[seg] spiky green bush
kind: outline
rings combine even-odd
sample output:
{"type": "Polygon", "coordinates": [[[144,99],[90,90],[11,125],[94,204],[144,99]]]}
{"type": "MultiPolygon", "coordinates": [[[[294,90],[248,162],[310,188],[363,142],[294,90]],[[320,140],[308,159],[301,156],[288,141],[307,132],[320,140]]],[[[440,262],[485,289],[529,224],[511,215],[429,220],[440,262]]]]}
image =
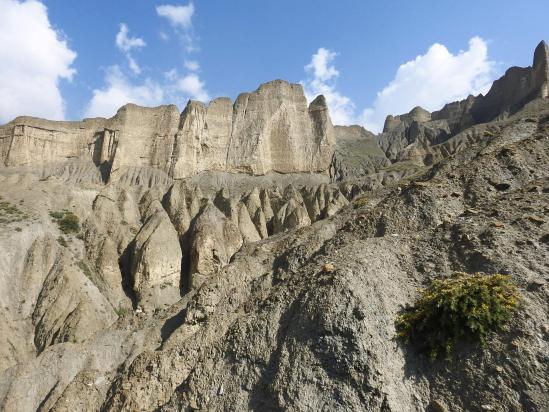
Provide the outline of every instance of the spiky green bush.
{"type": "Polygon", "coordinates": [[[459,341],[477,342],[484,346],[489,333],[493,331],[502,330],[515,311],[520,299],[520,295],[518,289],[509,276],[498,274],[489,275],[481,273],[468,274],[464,273],[456,273],[449,277],[436,279],[425,289],[421,293],[420,297],[414,306],[406,308],[402,314],[397,318],[395,325],[399,338],[409,341],[417,345],[420,350],[427,352],[433,360],[442,354],[449,358],[459,341]]]}

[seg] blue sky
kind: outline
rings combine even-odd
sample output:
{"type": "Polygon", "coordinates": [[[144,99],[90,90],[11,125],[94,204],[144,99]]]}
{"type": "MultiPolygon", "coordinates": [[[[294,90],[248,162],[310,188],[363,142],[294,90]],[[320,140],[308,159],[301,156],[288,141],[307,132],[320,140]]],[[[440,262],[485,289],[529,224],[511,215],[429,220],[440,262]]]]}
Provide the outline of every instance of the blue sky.
{"type": "Polygon", "coordinates": [[[296,1],[269,1],[247,0],[217,1],[123,0],[109,1],[45,0],[41,1],[0,0],[0,68],[0,109],[0,122],[4,122],[21,113],[53,118],[75,119],[95,115],[112,116],[125,99],[146,105],[176,103],[182,109],[189,98],[205,99],[225,95],[235,98],[240,92],[254,90],[260,83],[278,78],[303,83],[309,98],[320,92],[327,94],[334,123],[359,123],[378,131],[385,115],[404,112],[419,104],[432,111],[448,101],[482,91],[508,67],[530,65],[534,48],[541,39],[549,40],[549,0],[419,1],[296,1]]]}

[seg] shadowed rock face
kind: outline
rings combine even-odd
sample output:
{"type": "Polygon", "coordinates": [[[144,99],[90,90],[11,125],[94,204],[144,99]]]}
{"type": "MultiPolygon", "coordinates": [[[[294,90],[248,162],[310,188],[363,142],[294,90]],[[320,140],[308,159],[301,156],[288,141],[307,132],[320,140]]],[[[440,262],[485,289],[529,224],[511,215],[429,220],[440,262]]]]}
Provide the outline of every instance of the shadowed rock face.
{"type": "Polygon", "coordinates": [[[288,173],[312,172],[327,173],[336,143],[325,99],[321,96],[308,105],[301,85],[277,80],[262,85],[254,92],[241,94],[233,106],[229,98],[217,98],[208,105],[191,100],[181,115],[175,105],[146,108],[130,104],[123,106],[112,119],[89,119],[79,122],[58,122],[22,117],[0,127],[0,163],[6,167],[26,166],[35,169],[46,166],[52,168],[65,163],[94,163],[103,175],[104,180],[119,181],[129,184],[166,184],[171,178],[178,179],[189,177],[204,171],[214,171],[263,175],[271,172],[288,173]]]}

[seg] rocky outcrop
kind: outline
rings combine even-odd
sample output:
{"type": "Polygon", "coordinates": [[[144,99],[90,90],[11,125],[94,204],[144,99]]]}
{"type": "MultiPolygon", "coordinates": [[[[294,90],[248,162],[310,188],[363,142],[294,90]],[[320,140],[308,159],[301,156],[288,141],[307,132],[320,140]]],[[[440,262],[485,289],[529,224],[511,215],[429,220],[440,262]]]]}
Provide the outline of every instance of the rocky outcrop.
{"type": "Polygon", "coordinates": [[[234,222],[229,219],[216,207],[212,203],[208,203],[201,211],[196,220],[191,230],[192,243],[190,249],[190,286],[192,290],[198,287],[210,276],[214,274],[229,263],[232,256],[239,250],[242,245],[243,239],[238,227],[234,222]]]}
{"type": "Polygon", "coordinates": [[[534,53],[533,66],[524,68],[512,67],[499,79],[495,81],[486,95],[470,96],[464,100],[447,104],[441,110],[430,113],[421,108],[417,107],[407,114],[396,116],[387,116],[382,134],[378,136],[379,144],[389,159],[393,161],[410,161],[416,164],[424,164],[429,165],[433,163],[433,152],[438,152],[437,148],[432,149],[433,146],[441,145],[461,132],[474,125],[507,118],[535,99],[544,99],[548,97],[549,72],[549,48],[543,40],[537,47],[534,53]]]}
{"type": "MultiPolygon", "coordinates": [[[[80,122],[57,122],[25,117],[18,118],[0,128],[0,167],[32,166],[34,171],[43,166],[48,166],[43,171],[43,176],[54,175],[70,179],[70,173],[89,175],[88,180],[97,183],[99,179],[121,182],[126,185],[170,186],[171,179],[182,179],[207,171],[264,175],[268,173],[327,173],[332,156],[335,140],[326,102],[321,95],[308,106],[302,86],[279,80],[261,85],[255,92],[241,94],[233,105],[229,98],[214,99],[208,105],[190,100],[181,116],[174,105],[146,108],[130,104],[123,106],[112,119],[86,119],[80,122]],[[63,167],[67,163],[86,164],[90,171],[82,166],[63,167]]],[[[85,181],[87,176],[79,176],[79,181],[85,181]]]]}
{"type": "Polygon", "coordinates": [[[135,238],[132,262],[132,272],[133,289],[140,305],[146,309],[160,307],[173,303],[180,298],[182,254],[177,233],[171,223],[168,215],[157,198],[149,190],[141,200],[140,207],[144,224],[135,238]]]}
{"type": "Polygon", "coordinates": [[[330,174],[333,181],[343,181],[350,178],[363,176],[374,173],[383,168],[391,165],[391,163],[380,146],[376,136],[372,133],[360,126],[355,125],[353,126],[335,126],[336,147],[330,170],[330,174]]]}
{"type": "Polygon", "coordinates": [[[283,173],[289,173],[301,171],[319,172],[327,170],[332,155],[335,142],[326,102],[320,96],[307,107],[307,102],[301,85],[293,84],[278,80],[261,85],[257,91],[239,95],[234,106],[233,133],[227,159],[227,165],[230,170],[259,175],[272,171],[283,173]]]}

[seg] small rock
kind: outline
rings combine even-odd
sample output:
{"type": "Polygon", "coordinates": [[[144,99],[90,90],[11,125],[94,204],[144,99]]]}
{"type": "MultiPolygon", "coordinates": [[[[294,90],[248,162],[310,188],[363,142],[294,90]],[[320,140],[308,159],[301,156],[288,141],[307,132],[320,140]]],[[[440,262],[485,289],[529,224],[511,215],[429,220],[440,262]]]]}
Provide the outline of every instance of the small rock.
{"type": "Polygon", "coordinates": [[[435,412],[449,412],[449,410],[445,403],[443,401],[439,400],[432,400],[429,405],[431,409],[435,412]]]}
{"type": "Polygon", "coordinates": [[[503,372],[503,368],[500,366],[496,366],[495,369],[498,373],[502,373],[503,372]]]}
{"type": "Polygon", "coordinates": [[[540,224],[544,223],[544,219],[542,217],[535,215],[529,215],[525,217],[532,222],[539,224],[540,224]]]}
{"type": "Polygon", "coordinates": [[[504,191],[508,190],[511,186],[510,184],[505,182],[500,182],[502,183],[496,183],[493,185],[496,190],[500,191],[504,191]]]}
{"type": "Polygon", "coordinates": [[[415,181],[410,184],[411,187],[421,188],[428,187],[428,183],[427,182],[415,181]]]}
{"type": "Polygon", "coordinates": [[[491,226],[498,228],[502,228],[505,227],[504,223],[503,223],[500,221],[495,221],[493,222],[492,222],[491,226]]]}
{"type": "Polygon", "coordinates": [[[493,406],[488,404],[483,404],[485,405],[481,405],[481,409],[485,411],[490,411],[494,410],[494,407],[493,406]]]}
{"type": "Polygon", "coordinates": [[[463,214],[466,216],[474,216],[479,214],[479,211],[475,209],[471,208],[469,208],[465,210],[463,214]]]}
{"type": "Polygon", "coordinates": [[[328,273],[330,273],[334,271],[335,269],[335,265],[332,263],[325,263],[322,267],[323,272],[328,273]]]}

